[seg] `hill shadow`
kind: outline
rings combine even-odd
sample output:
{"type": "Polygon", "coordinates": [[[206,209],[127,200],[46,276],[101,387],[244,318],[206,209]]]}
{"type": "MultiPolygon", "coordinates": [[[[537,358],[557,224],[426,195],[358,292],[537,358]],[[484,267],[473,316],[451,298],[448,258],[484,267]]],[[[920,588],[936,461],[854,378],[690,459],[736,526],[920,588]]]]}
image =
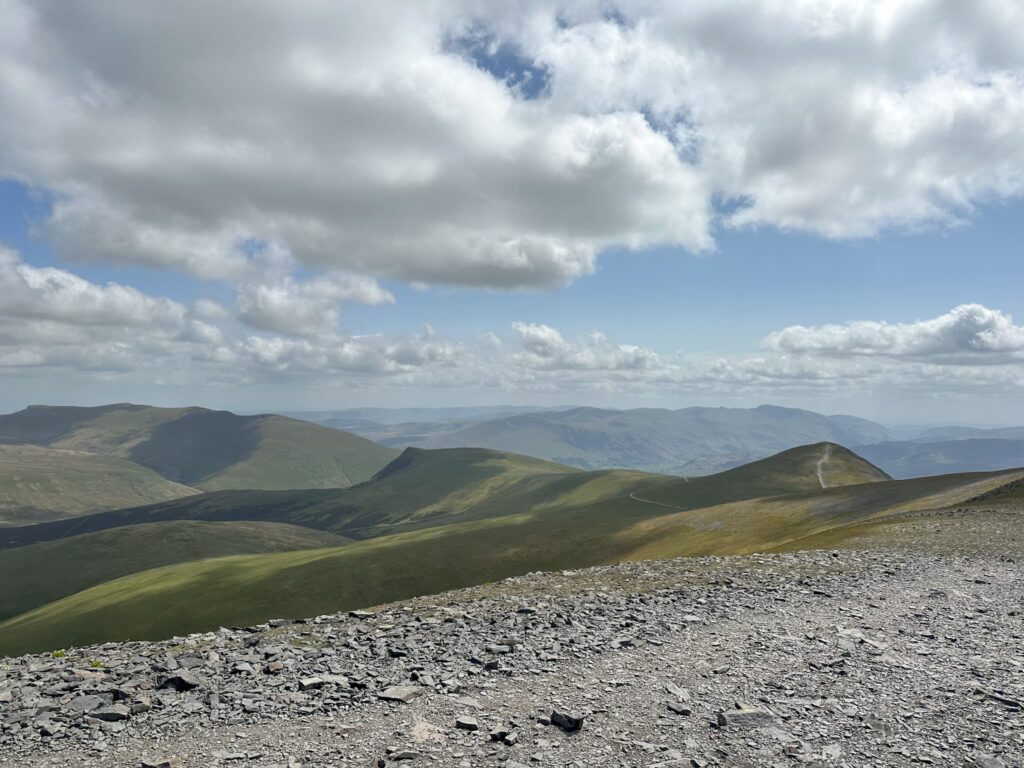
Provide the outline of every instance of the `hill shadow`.
{"type": "Polygon", "coordinates": [[[198,483],[252,456],[260,444],[260,423],[262,416],[240,416],[224,411],[209,411],[201,410],[185,414],[177,419],[156,425],[149,440],[134,447],[128,456],[131,460],[154,470],[171,480],[188,485],[198,483]]]}

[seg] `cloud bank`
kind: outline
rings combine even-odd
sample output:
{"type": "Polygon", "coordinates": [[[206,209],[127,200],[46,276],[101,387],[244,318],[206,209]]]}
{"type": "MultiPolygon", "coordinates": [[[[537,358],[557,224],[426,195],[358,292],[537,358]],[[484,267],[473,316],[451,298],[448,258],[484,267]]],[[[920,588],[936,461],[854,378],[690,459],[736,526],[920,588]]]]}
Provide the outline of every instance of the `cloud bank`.
{"type": "MultiPolygon", "coordinates": [[[[206,279],[250,285],[265,268],[245,244],[273,244],[307,268],[412,282],[506,289],[556,288],[591,272],[602,249],[673,245],[696,253],[713,249],[716,227],[764,226],[841,238],[867,237],[891,229],[957,225],[982,202],[1019,196],[1024,186],[1024,7],[1015,0],[886,2],[761,0],[696,0],[684,3],[519,0],[508,5],[466,0],[413,3],[338,4],[184,0],[169,6],[110,0],[78,5],[50,1],[0,0],[0,113],[18,117],[0,122],[0,177],[14,177],[51,194],[54,206],[40,226],[65,257],[173,268],[206,279]]],[[[256,325],[290,334],[308,332],[280,316],[296,289],[243,289],[244,314],[256,325]]]]}
{"type": "Polygon", "coordinates": [[[312,392],[320,388],[371,389],[379,395],[391,390],[478,392],[499,400],[507,393],[576,397],[597,393],[613,396],[679,398],[700,394],[777,398],[814,394],[840,395],[880,391],[941,397],[969,393],[1020,398],[1024,386],[1024,329],[1004,313],[978,305],[962,305],[936,318],[905,324],[870,321],[816,327],[790,326],[765,337],[762,354],[712,358],[678,351],[666,353],[612,339],[598,329],[571,338],[549,325],[524,321],[472,338],[448,338],[428,326],[415,333],[352,335],[313,320],[292,331],[288,323],[302,314],[277,310],[297,293],[310,294],[298,306],[316,306],[316,298],[355,291],[368,301],[387,301],[388,296],[359,283],[311,282],[300,285],[284,282],[272,300],[255,308],[242,299],[232,308],[205,299],[187,305],[116,284],[98,285],[61,269],[31,267],[12,251],[0,249],[0,377],[94,378],[128,387],[141,381],[175,384],[196,392],[245,386],[287,386],[312,392]],[[258,323],[251,314],[263,312],[258,323]]]}

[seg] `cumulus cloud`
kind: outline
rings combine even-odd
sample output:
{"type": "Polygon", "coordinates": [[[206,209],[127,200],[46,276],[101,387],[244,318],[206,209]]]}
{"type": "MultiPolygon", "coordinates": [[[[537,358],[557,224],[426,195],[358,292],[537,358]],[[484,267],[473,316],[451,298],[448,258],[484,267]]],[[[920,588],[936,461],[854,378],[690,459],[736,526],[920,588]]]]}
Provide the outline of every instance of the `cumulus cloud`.
{"type": "Polygon", "coordinates": [[[901,324],[878,321],[861,321],[838,325],[811,326],[792,326],[770,334],[765,340],[765,346],[778,351],[805,355],[844,356],[881,356],[899,358],[931,360],[955,364],[974,365],[981,363],[1001,364],[1014,361],[1024,361],[1024,326],[1015,325],[1011,316],[978,304],[964,304],[934,319],[901,324]]]}
{"type": "Polygon", "coordinates": [[[551,370],[578,370],[609,371],[655,369],[661,364],[658,355],[649,349],[633,345],[614,344],[604,333],[593,331],[580,337],[575,343],[568,343],[559,331],[547,325],[516,322],[512,326],[524,351],[517,359],[526,366],[551,370]]]}
{"type": "Polygon", "coordinates": [[[112,283],[102,286],[91,283],[65,270],[34,267],[23,262],[14,251],[0,247],[0,317],[17,320],[64,323],[76,326],[137,326],[157,325],[177,329],[183,324],[187,311],[183,305],[168,299],[149,296],[131,287],[112,283]]]}
{"type": "Polygon", "coordinates": [[[287,275],[273,284],[258,283],[245,285],[240,289],[236,305],[237,316],[244,322],[256,328],[294,336],[326,335],[336,330],[339,318],[338,302],[349,301],[370,305],[392,303],[395,299],[374,280],[366,277],[334,273],[299,282],[287,275]]]}
{"type": "Polygon", "coordinates": [[[523,321],[466,339],[451,338],[428,325],[412,333],[348,334],[339,325],[333,307],[337,300],[388,301],[391,296],[374,284],[334,274],[300,281],[283,274],[275,300],[251,311],[263,313],[258,323],[246,314],[244,289],[235,312],[206,298],[188,306],[117,284],[98,285],[65,270],[29,266],[10,250],[0,250],[0,365],[6,378],[36,373],[81,382],[117,380],[123,388],[138,380],[172,382],[195,394],[207,386],[251,387],[288,385],[312,392],[326,387],[466,391],[576,398],[600,394],[614,398],[745,397],[766,399],[882,392],[928,397],[979,394],[1017,398],[1024,389],[1024,329],[1004,313],[978,305],[962,305],[934,319],[904,324],[870,321],[816,327],[790,326],[768,336],[761,354],[707,357],[678,351],[658,351],[617,340],[596,329],[570,338],[551,325],[523,321]]]}
{"type": "MultiPolygon", "coordinates": [[[[675,3],[529,0],[505,5],[470,0],[344,5],[309,2],[178,2],[172,13],[160,5],[104,0],[78,6],[51,1],[0,0],[0,111],[18,118],[0,122],[0,174],[49,191],[54,211],[40,226],[65,256],[175,268],[208,279],[257,284],[263,264],[244,247],[250,241],[276,244],[308,267],[418,282],[498,288],[552,288],[589,274],[603,248],[671,244],[693,251],[712,249],[715,226],[776,226],[839,238],[869,236],[886,229],[962,222],[982,201],[1019,196],[1024,188],[1024,17],[1017,0],[968,3],[750,0],[675,3]],[[496,64],[497,51],[514,51],[513,72],[496,64]]],[[[273,309],[289,299],[255,289],[244,301],[245,315],[264,328],[283,328],[273,309]]]]}

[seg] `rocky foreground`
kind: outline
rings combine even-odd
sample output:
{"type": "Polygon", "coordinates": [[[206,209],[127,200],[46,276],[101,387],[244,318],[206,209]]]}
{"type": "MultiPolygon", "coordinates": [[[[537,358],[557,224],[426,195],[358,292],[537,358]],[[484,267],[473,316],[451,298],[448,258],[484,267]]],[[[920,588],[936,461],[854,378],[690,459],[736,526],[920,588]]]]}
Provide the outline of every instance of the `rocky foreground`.
{"type": "Polygon", "coordinates": [[[162,642],[114,644],[56,654],[0,660],[0,766],[574,766],[1021,766],[1024,745],[1024,568],[1011,557],[844,551],[648,562],[526,577],[377,610],[220,631],[162,642]]]}

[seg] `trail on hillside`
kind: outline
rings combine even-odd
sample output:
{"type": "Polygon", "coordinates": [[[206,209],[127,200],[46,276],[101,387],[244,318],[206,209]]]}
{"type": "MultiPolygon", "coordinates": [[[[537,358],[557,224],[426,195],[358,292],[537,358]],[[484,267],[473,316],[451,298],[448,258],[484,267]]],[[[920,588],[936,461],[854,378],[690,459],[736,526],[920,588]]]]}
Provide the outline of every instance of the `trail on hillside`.
{"type": "Polygon", "coordinates": [[[629,496],[632,500],[678,510],[685,510],[686,508],[675,505],[642,498],[637,496],[635,492],[629,494],[629,496]]]}
{"type": "Polygon", "coordinates": [[[831,444],[826,444],[824,452],[822,456],[818,461],[816,467],[816,474],[821,488],[824,489],[827,487],[824,479],[823,470],[824,465],[831,459],[831,444]]]}

